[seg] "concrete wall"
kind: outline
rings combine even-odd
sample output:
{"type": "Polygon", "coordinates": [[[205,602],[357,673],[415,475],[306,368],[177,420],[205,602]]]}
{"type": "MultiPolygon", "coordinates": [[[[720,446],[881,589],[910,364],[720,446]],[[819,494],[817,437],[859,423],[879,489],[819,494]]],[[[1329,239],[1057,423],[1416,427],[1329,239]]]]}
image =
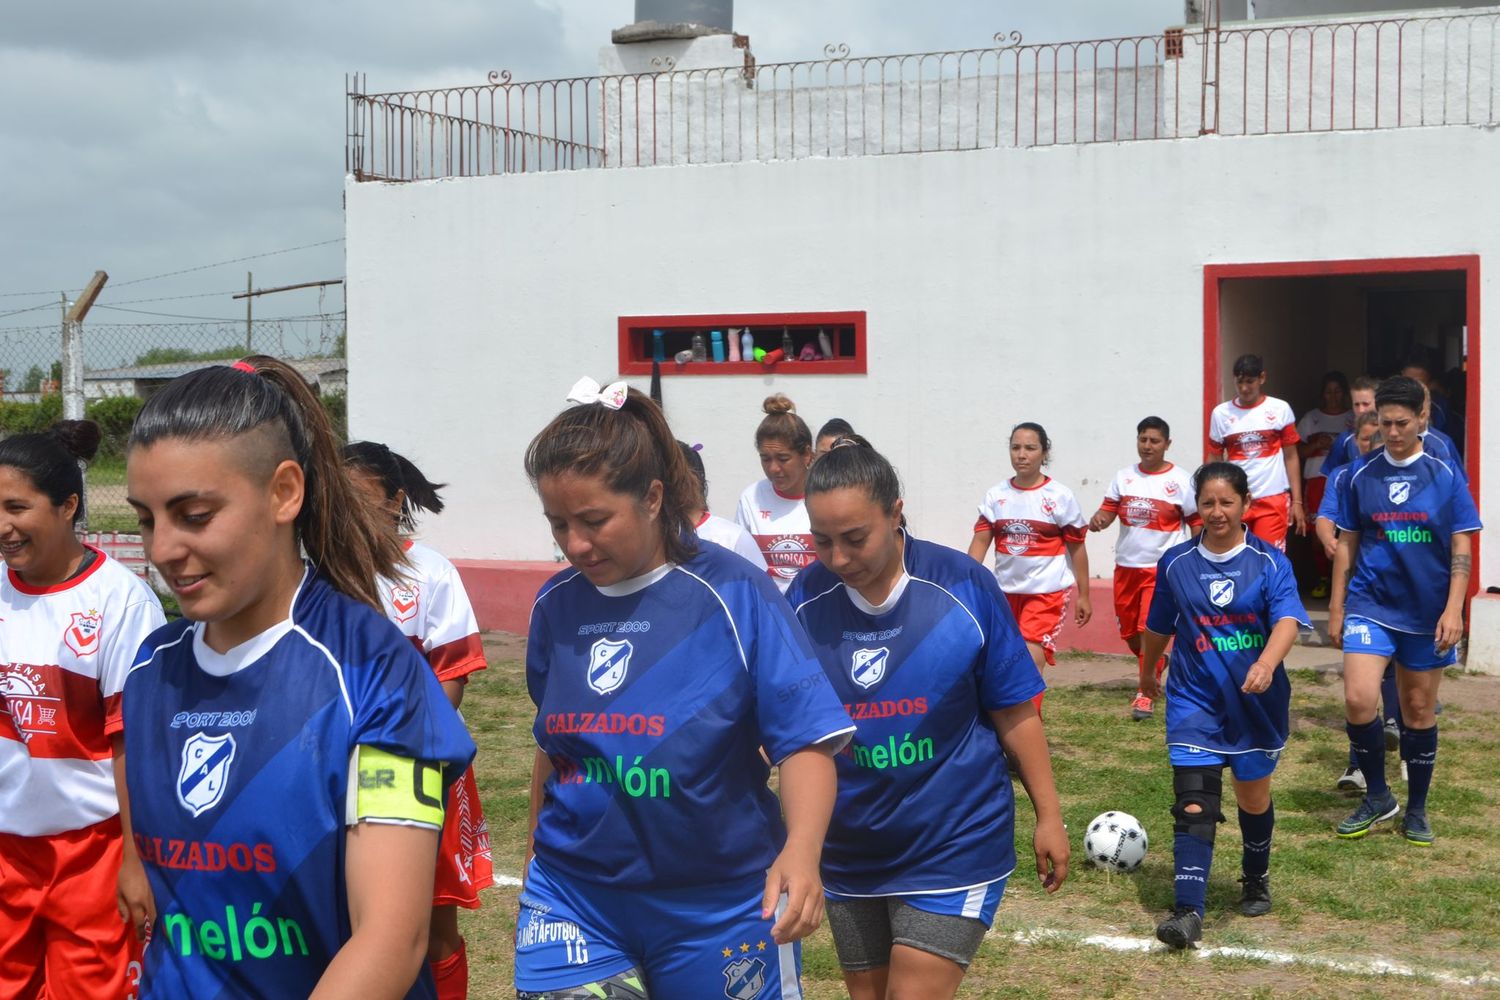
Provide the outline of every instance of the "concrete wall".
{"type": "MultiPolygon", "coordinates": [[[[1172,422],[1178,460],[1193,465],[1202,451],[1203,265],[1214,263],[1500,253],[1500,188],[1476,182],[1473,166],[1500,157],[1500,133],[1458,127],[1340,134],[1224,138],[618,171],[601,170],[346,188],[351,430],[409,453],[432,479],[449,482],[449,511],[424,526],[434,544],[456,558],[547,559],[553,548],[537,502],[521,471],[522,452],[582,373],[608,380],[617,370],[618,315],[859,309],[868,311],[869,375],[665,377],[666,410],[682,438],[704,444],[714,510],[730,515],[737,492],[760,475],[751,437],[765,394],[786,391],[813,425],[833,415],[845,416],[894,460],[904,477],[916,532],[951,545],[965,545],[983,490],[1009,473],[1004,442],[1013,422],[1039,419],[1056,439],[1053,472],[1092,512],[1114,470],[1133,459],[1133,425],[1150,411],[1172,422]]],[[[1483,472],[1483,508],[1500,513],[1500,466],[1483,472]]],[[[1500,548],[1485,537],[1482,584],[1500,582],[1500,548]]],[[[1112,562],[1112,535],[1091,543],[1094,571],[1107,574],[1112,562]]],[[[1492,391],[1483,401],[1486,433],[1495,434],[1500,402],[1492,391]]],[[[1500,349],[1485,357],[1486,383],[1500,386],[1500,349]]],[[[1484,297],[1491,297],[1497,270],[1486,267],[1484,297]]]]}
{"type": "MultiPolygon", "coordinates": [[[[1484,7],[1492,5],[1490,0],[1254,0],[1251,4],[1253,16],[1257,19],[1276,18],[1296,18],[1325,15],[1337,15],[1380,12],[1386,13],[1484,7]]],[[[1230,11],[1226,6],[1220,16],[1225,20],[1230,20],[1230,11]]],[[[1239,0],[1238,6],[1243,9],[1243,0],[1239,0]]]]}

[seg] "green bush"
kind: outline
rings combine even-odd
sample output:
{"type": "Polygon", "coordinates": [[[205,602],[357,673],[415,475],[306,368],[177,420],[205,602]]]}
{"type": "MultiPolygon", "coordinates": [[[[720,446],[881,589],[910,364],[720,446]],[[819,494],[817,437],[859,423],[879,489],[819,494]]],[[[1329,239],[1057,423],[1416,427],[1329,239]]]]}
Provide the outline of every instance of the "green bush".
{"type": "Polygon", "coordinates": [[[32,403],[9,401],[0,401],[0,434],[9,435],[42,431],[62,417],[62,400],[59,394],[44,396],[39,402],[32,403]]]}
{"type": "Polygon", "coordinates": [[[347,402],[345,393],[333,393],[321,396],[321,402],[332,424],[336,438],[341,443],[347,442],[348,438],[347,402]]]}
{"type": "Polygon", "coordinates": [[[100,457],[123,456],[132,426],[143,405],[143,401],[133,396],[115,396],[94,400],[86,405],[86,416],[98,424],[101,432],[100,457]]]}

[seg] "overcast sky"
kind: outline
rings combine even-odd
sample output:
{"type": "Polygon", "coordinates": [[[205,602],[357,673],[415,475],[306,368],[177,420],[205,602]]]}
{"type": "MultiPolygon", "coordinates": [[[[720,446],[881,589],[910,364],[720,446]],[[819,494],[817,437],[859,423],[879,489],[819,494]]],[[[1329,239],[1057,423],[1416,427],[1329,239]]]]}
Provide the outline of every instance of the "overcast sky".
{"type": "MultiPolygon", "coordinates": [[[[633,21],[633,0],[431,0],[418,4],[388,0],[274,0],[248,5],[172,0],[75,0],[67,3],[8,4],[0,37],[0,233],[0,327],[53,323],[57,290],[76,290],[98,268],[112,277],[100,304],[121,303],[124,308],[204,317],[243,317],[243,304],[228,299],[253,269],[258,287],[343,276],[341,243],[120,287],[130,280],[342,237],[344,72],[363,70],[373,91],[482,82],[490,69],[509,69],[516,80],[591,74],[611,29],[633,21]],[[136,300],[200,293],[213,296],[144,303],[136,300]],[[5,316],[38,304],[47,309],[5,316]]],[[[734,18],[761,63],[819,57],[826,42],[846,42],[855,55],[982,47],[1000,30],[1021,30],[1029,42],[1157,32],[1182,20],[1183,0],[1054,0],[1006,3],[961,0],[739,0],[734,18]]],[[[257,317],[317,312],[317,292],[296,292],[260,300],[257,317]]],[[[99,309],[90,320],[115,323],[171,319],[99,309]]],[[[343,298],[335,291],[324,304],[339,309],[343,298]]]]}

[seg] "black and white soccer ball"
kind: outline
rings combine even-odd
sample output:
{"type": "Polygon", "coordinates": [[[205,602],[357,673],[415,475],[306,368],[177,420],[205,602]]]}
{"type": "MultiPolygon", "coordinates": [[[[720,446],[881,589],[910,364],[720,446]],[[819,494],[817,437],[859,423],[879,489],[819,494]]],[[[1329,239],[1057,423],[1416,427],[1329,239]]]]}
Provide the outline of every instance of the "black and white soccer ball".
{"type": "Polygon", "coordinates": [[[1084,851],[1089,863],[1106,870],[1127,873],[1137,870],[1145,859],[1148,848],[1148,838],[1145,829],[1134,816],[1120,811],[1107,811],[1094,818],[1087,826],[1084,841],[1084,851]]]}

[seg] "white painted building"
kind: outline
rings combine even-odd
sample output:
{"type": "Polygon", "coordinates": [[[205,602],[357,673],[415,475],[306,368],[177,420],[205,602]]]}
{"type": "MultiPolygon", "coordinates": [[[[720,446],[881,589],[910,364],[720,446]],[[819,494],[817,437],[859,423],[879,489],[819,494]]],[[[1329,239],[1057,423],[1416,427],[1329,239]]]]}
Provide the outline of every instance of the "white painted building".
{"type": "MultiPolygon", "coordinates": [[[[1478,448],[1500,415],[1498,354],[1481,352],[1480,300],[1490,298],[1500,246],[1500,193],[1483,168],[1500,160],[1500,8],[1220,25],[1102,43],[1031,45],[1010,37],[975,52],[758,65],[730,34],[605,49],[601,78],[526,84],[508,81],[420,94],[352,95],[347,247],[351,431],[411,454],[431,477],[448,482],[449,509],[426,532],[450,556],[490,559],[551,559],[553,546],[522,468],[522,451],[582,373],[606,381],[642,369],[640,335],[671,317],[770,317],[863,312],[863,372],[818,374],[820,361],[761,370],[665,365],[664,405],[681,438],[704,444],[712,509],[728,514],[740,489],[760,475],[751,437],[767,393],[786,392],[812,426],[841,415],[894,460],[905,479],[911,523],[920,535],[963,547],[984,490],[1007,474],[1006,433],[1018,420],[1040,420],[1056,441],[1052,471],[1092,512],[1115,469],[1133,460],[1134,423],[1153,412],[1173,424],[1175,459],[1190,467],[1202,458],[1207,406],[1227,395],[1234,355],[1254,348],[1268,356],[1270,392],[1309,408],[1325,368],[1356,374],[1419,350],[1466,371],[1469,465],[1485,512],[1500,517],[1500,467],[1478,448]]],[[[1500,548],[1485,534],[1478,583],[1500,583],[1500,548]]],[[[1089,542],[1095,575],[1112,569],[1112,533],[1089,542]]]]}

